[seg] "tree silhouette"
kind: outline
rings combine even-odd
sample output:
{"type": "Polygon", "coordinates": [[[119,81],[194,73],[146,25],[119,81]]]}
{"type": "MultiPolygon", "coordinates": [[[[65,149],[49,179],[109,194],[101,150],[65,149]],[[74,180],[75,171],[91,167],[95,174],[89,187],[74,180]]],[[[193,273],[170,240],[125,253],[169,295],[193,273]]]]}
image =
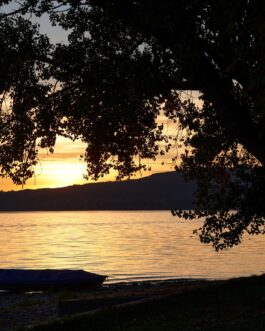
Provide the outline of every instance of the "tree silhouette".
{"type": "Polygon", "coordinates": [[[57,134],[73,139],[80,138],[87,144],[84,158],[88,166],[87,175],[95,179],[106,174],[112,168],[118,171],[118,179],[146,167],[144,159],[155,159],[158,154],[164,154],[175,142],[180,147],[182,162],[178,168],[189,179],[196,179],[198,183],[195,211],[172,211],[188,219],[204,218],[204,226],[198,231],[203,242],[212,243],[217,250],[240,243],[244,231],[253,234],[264,232],[264,173],[265,151],[264,70],[265,6],[262,1],[234,0],[229,2],[196,0],[165,1],[143,0],[136,1],[106,0],[63,1],[25,0],[14,11],[4,12],[0,17],[0,43],[2,51],[0,69],[0,93],[2,97],[0,151],[2,176],[10,176],[16,184],[23,182],[32,175],[32,166],[37,162],[37,146],[53,149],[57,134]],[[68,43],[52,45],[26,17],[32,14],[40,16],[44,13],[49,14],[52,24],[58,24],[69,32],[68,43]],[[178,127],[186,133],[179,141],[177,137],[167,137],[157,119],[162,112],[173,121],[178,121],[178,127]],[[182,91],[199,90],[202,106],[198,107],[192,99],[182,98],[182,91]],[[8,108],[4,105],[11,102],[8,108]]]}

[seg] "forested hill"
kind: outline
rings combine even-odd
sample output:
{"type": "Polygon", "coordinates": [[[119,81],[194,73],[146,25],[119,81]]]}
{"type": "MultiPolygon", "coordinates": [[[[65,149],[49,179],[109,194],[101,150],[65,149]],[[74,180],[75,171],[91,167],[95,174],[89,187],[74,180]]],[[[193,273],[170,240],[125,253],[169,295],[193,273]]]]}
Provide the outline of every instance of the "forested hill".
{"type": "Polygon", "coordinates": [[[17,211],[58,210],[169,210],[175,208],[189,209],[192,208],[192,198],[195,187],[195,183],[187,183],[181,176],[175,172],[169,172],[167,173],[161,173],[138,179],[121,181],[94,183],[70,186],[62,188],[48,189],[26,190],[6,192],[0,192],[0,211],[17,211]]]}

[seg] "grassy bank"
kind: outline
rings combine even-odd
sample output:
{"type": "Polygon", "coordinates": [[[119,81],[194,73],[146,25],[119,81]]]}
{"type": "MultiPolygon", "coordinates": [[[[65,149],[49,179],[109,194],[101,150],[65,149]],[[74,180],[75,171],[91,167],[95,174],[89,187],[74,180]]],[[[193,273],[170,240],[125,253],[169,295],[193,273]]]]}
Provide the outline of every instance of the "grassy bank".
{"type": "Polygon", "coordinates": [[[164,297],[160,294],[159,298],[146,302],[130,305],[110,308],[91,313],[85,313],[66,318],[61,319],[51,323],[33,328],[34,331],[62,331],[105,330],[182,330],[265,330],[265,276],[238,279],[222,282],[212,282],[191,288],[182,287],[182,291],[173,291],[171,295],[168,287],[164,297]]]}

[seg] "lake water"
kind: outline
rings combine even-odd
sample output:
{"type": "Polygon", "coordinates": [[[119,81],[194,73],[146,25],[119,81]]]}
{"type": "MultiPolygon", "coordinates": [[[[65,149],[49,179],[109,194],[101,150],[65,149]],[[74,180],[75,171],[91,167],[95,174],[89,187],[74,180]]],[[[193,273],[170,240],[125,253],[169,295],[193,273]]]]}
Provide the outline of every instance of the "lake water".
{"type": "Polygon", "coordinates": [[[44,212],[0,213],[0,268],[65,268],[82,269],[93,272],[109,275],[109,282],[131,281],[155,279],[184,278],[202,278],[219,279],[265,273],[265,235],[245,237],[242,244],[227,251],[215,252],[212,247],[200,243],[198,237],[193,234],[193,230],[201,225],[197,222],[190,223],[172,216],[169,211],[133,211],[129,212],[103,211],[96,212],[88,211],[76,212],[44,212]]]}

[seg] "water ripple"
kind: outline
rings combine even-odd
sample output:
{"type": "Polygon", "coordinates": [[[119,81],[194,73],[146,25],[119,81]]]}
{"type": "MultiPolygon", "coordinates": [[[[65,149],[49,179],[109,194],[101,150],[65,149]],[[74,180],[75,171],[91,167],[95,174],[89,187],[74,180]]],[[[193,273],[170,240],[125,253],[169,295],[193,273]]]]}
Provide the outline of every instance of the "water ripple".
{"type": "Polygon", "coordinates": [[[126,281],[136,281],[146,279],[194,278],[209,278],[214,279],[263,273],[265,269],[265,236],[246,237],[242,244],[229,250],[217,253],[209,246],[201,244],[198,239],[193,233],[193,229],[198,228],[200,223],[185,222],[171,216],[170,212],[165,211],[143,212],[103,212],[40,212],[8,213],[0,214],[0,241],[1,249],[0,256],[1,268],[60,268],[83,269],[90,271],[110,275],[109,282],[126,281]]]}

